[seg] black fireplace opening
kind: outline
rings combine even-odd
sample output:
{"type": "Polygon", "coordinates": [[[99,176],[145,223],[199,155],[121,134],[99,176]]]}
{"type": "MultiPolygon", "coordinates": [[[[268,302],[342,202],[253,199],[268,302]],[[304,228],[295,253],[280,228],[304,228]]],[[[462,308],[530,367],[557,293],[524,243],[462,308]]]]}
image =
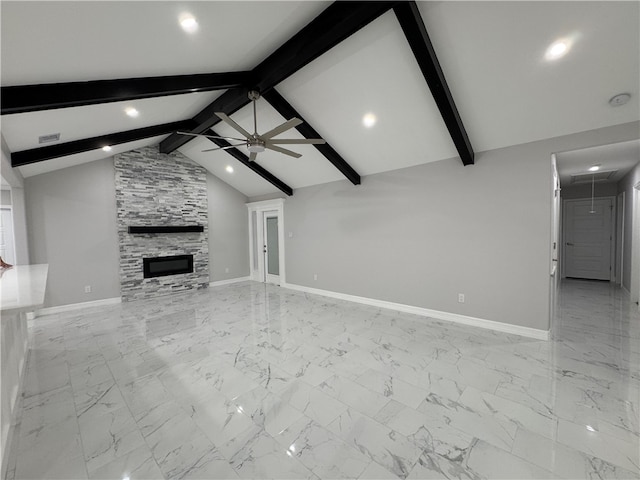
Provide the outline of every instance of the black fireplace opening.
{"type": "Polygon", "coordinates": [[[149,278],[188,273],[193,273],[193,255],[178,255],[176,256],[169,256],[159,257],[143,258],[143,268],[144,278],[149,278]]]}

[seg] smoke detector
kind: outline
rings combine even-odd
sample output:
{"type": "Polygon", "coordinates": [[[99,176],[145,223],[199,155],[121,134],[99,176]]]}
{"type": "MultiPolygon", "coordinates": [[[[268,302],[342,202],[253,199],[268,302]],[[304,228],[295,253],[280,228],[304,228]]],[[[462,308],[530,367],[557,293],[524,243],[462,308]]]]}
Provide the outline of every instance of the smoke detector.
{"type": "Polygon", "coordinates": [[[609,104],[614,107],[624,105],[630,100],[631,96],[629,93],[622,93],[614,96],[609,100],[609,104]]]}

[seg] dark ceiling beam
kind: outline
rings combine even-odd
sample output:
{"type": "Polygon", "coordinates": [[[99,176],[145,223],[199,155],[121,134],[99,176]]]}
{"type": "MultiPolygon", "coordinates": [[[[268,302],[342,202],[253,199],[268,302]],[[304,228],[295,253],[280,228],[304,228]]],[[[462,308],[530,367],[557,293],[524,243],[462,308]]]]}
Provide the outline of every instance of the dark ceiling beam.
{"type": "MultiPolygon", "coordinates": [[[[291,187],[286,184],[255,162],[249,161],[249,158],[236,148],[232,148],[224,151],[232,156],[283,192],[289,196],[293,196],[293,191],[291,187]]],[[[220,147],[226,147],[232,145],[224,139],[215,139],[206,137],[213,143],[220,147]]],[[[217,133],[213,132],[212,135],[218,135],[217,133]]]]}
{"type": "Polygon", "coordinates": [[[250,72],[230,72],[228,73],[215,73],[120,79],[14,86],[1,87],[2,104],[1,109],[2,115],[81,106],[165,96],[234,88],[249,83],[250,72]]]}
{"type": "Polygon", "coordinates": [[[90,138],[37,148],[15,152],[11,153],[11,158],[12,168],[65,156],[99,149],[105,146],[110,146],[144,139],[167,134],[182,130],[188,130],[193,127],[191,120],[184,120],[165,124],[147,127],[90,138]]]}
{"type": "MultiPolygon", "coordinates": [[[[336,1],[327,8],[256,67],[252,70],[251,75],[256,81],[248,87],[257,89],[264,94],[281,82],[392,8],[398,2],[382,1],[336,1]]],[[[247,90],[238,89],[227,92],[202,110],[194,119],[198,125],[192,133],[203,133],[220,121],[214,112],[221,111],[229,115],[248,104],[247,90]]],[[[175,150],[190,140],[188,137],[174,134],[161,142],[160,150],[165,153],[175,150]]]]}
{"type": "MultiPolygon", "coordinates": [[[[300,114],[273,88],[264,94],[264,98],[286,119],[290,119],[296,117],[304,121],[295,128],[306,138],[323,138],[320,134],[304,120],[300,114]]],[[[359,185],[362,182],[360,176],[328,143],[312,145],[321,153],[348,179],[355,185],[359,185]]]]}
{"type": "Polygon", "coordinates": [[[474,152],[448,86],[443,72],[436,55],[417,5],[413,0],[409,2],[400,2],[394,6],[394,11],[409,44],[447,127],[464,165],[474,165],[474,152]]]}

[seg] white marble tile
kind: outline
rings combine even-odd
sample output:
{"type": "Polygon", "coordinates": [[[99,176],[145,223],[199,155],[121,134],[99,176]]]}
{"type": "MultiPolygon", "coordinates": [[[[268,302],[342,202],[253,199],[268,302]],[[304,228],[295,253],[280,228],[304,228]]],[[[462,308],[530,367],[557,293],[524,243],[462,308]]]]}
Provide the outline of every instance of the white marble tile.
{"type": "Polygon", "coordinates": [[[549,478],[638,478],[640,427],[640,313],[618,289],[604,284],[574,281],[563,283],[551,341],[540,341],[292,291],[250,282],[166,297],[44,316],[31,323],[32,342],[13,451],[9,478],[121,478],[129,471],[130,478],[395,478],[549,478]]]}
{"type": "Polygon", "coordinates": [[[258,427],[256,427],[233,439],[221,448],[235,471],[240,478],[288,478],[293,479],[314,478],[313,473],[306,467],[286,448],[278,443],[266,432],[258,427]]]}
{"type": "Polygon", "coordinates": [[[484,440],[500,448],[510,451],[512,446],[517,428],[516,424],[492,415],[488,415],[457,402],[451,401],[431,394],[418,408],[417,410],[435,421],[443,421],[454,429],[463,431],[470,435],[484,440]]]}
{"type": "Polygon", "coordinates": [[[278,434],[287,428],[299,419],[303,417],[303,413],[293,407],[281,398],[262,387],[257,388],[235,398],[233,402],[238,410],[250,418],[257,425],[263,428],[270,434],[274,436],[278,434]]]}
{"type": "Polygon", "coordinates": [[[116,410],[126,405],[123,397],[117,385],[112,382],[105,382],[74,393],[74,398],[76,407],[76,411],[79,418],[96,417],[116,410]]]}
{"type": "Polygon", "coordinates": [[[357,378],[356,382],[365,387],[388,398],[395,400],[415,409],[425,399],[429,392],[404,381],[392,375],[385,374],[376,370],[370,369],[366,372],[357,378]]]}
{"type": "Polygon", "coordinates": [[[420,454],[422,450],[417,447],[404,436],[393,430],[352,409],[348,409],[329,425],[328,429],[348,444],[352,446],[374,461],[401,478],[406,478],[420,454]]]}
{"type": "Polygon", "coordinates": [[[634,472],[640,472],[640,442],[638,438],[634,441],[628,442],[606,434],[599,431],[592,431],[585,425],[581,425],[559,419],[558,432],[557,440],[561,443],[581,451],[591,456],[598,457],[613,464],[634,472]]]}
{"type": "Polygon", "coordinates": [[[359,451],[343,442],[328,430],[307,417],[302,417],[274,438],[279,443],[294,457],[300,460],[300,462],[321,478],[356,478],[362,474],[371,460],[359,451]]]}
{"type": "Polygon", "coordinates": [[[362,480],[386,480],[402,478],[396,475],[377,463],[372,460],[359,478],[362,480]]]}
{"type": "Polygon", "coordinates": [[[598,458],[589,455],[580,451],[524,429],[518,429],[514,443],[512,453],[562,478],[568,479],[587,478],[597,478],[626,479],[637,478],[640,473],[627,470],[598,458]]]}
{"type": "Polygon", "coordinates": [[[336,375],[321,383],[318,387],[321,391],[337,399],[352,408],[371,417],[375,416],[390,400],[383,395],[377,393],[353,381],[336,375]]]}
{"type": "Polygon", "coordinates": [[[325,427],[329,424],[342,413],[347,410],[348,406],[320,390],[304,383],[303,381],[297,380],[287,387],[281,394],[281,398],[290,404],[296,409],[325,427]]]}
{"type": "Polygon", "coordinates": [[[483,478],[488,478],[480,475],[467,466],[464,461],[454,461],[432,452],[425,451],[419,458],[414,467],[407,478],[410,479],[449,479],[472,480],[479,480],[483,478]]]}
{"type": "Polygon", "coordinates": [[[493,395],[489,393],[481,391],[469,386],[465,390],[458,401],[460,404],[468,406],[475,411],[487,416],[506,422],[510,422],[551,439],[556,437],[557,429],[557,418],[553,415],[544,415],[539,413],[525,405],[493,395]]]}
{"type": "Polygon", "coordinates": [[[82,442],[87,468],[90,472],[116,459],[145,444],[144,440],[128,408],[124,407],[100,416],[92,417],[83,416],[79,422],[82,442]]]}
{"type": "Polygon", "coordinates": [[[129,452],[94,470],[89,472],[89,479],[106,480],[129,478],[131,480],[138,480],[161,479],[163,475],[156,463],[148,447],[144,445],[129,452]]]}
{"type": "Polygon", "coordinates": [[[552,473],[508,452],[494,446],[481,440],[477,440],[470,448],[466,463],[467,468],[481,477],[495,479],[551,479],[555,477],[552,473]]]}

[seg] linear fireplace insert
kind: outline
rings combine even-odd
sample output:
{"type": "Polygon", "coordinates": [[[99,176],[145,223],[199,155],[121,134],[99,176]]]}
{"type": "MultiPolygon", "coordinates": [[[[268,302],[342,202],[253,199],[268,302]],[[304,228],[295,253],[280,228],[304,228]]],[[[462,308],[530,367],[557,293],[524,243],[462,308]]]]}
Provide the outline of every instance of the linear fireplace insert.
{"type": "Polygon", "coordinates": [[[143,268],[144,278],[149,278],[188,273],[193,273],[193,255],[178,255],[176,256],[169,256],[159,257],[143,258],[143,268]]]}

